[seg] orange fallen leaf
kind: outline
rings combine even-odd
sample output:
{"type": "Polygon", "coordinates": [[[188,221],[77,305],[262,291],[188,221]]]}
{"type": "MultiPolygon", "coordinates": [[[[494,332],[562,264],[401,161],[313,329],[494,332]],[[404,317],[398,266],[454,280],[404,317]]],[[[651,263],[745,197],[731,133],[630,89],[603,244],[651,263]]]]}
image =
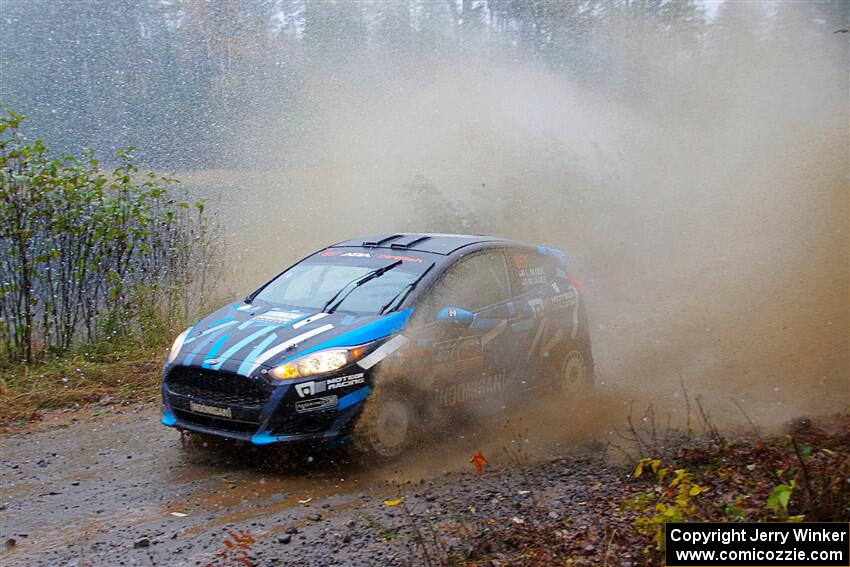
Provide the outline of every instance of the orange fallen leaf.
{"type": "Polygon", "coordinates": [[[488,462],[481,452],[477,451],[472,457],[469,462],[474,465],[479,475],[483,474],[484,467],[488,462]]]}
{"type": "Polygon", "coordinates": [[[228,532],[233,541],[236,546],[241,547],[249,546],[256,542],[249,530],[242,530],[237,533],[230,531],[228,532]]]}

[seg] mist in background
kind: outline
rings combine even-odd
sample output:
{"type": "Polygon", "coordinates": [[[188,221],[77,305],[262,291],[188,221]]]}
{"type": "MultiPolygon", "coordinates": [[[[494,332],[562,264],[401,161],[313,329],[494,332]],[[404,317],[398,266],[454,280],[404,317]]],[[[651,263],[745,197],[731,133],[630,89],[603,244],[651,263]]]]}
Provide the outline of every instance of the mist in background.
{"type": "Polygon", "coordinates": [[[168,0],[83,2],[0,0],[0,101],[28,117],[27,125],[52,147],[72,152],[89,145],[105,156],[118,147],[134,145],[143,164],[163,172],[174,171],[218,211],[226,234],[227,293],[244,294],[291,262],[327,244],[359,235],[395,231],[485,232],[564,248],[587,297],[599,381],[623,393],[605,411],[620,414],[626,401],[638,399],[672,407],[681,404],[682,382],[692,395],[702,393],[720,419],[736,414],[730,395],[760,423],[775,424],[796,415],[835,412],[850,406],[848,290],[848,4],[844,2],[790,2],[414,0],[357,2],[168,0]]]}

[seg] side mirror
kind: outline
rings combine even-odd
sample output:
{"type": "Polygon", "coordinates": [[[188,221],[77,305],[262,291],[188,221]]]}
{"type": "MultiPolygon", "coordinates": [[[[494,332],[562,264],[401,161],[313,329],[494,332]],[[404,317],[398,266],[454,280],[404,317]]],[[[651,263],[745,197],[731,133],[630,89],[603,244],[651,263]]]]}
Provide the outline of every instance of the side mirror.
{"type": "Polygon", "coordinates": [[[457,307],[445,307],[438,312],[437,319],[438,321],[452,324],[460,327],[467,328],[471,326],[476,315],[464,309],[457,307]]]}

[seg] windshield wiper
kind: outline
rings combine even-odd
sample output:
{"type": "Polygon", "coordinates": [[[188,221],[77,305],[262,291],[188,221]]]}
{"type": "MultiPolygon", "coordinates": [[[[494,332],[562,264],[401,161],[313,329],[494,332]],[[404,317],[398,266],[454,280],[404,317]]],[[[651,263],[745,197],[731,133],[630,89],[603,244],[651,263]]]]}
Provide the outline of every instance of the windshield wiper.
{"type": "Polygon", "coordinates": [[[383,306],[378,314],[382,314],[392,306],[398,307],[407,297],[429,271],[436,265],[433,263],[414,280],[409,283],[398,292],[388,303],[383,306]]]}
{"type": "Polygon", "coordinates": [[[376,269],[350,282],[341,288],[323,307],[322,312],[331,313],[358,287],[363,284],[376,278],[381,276],[388,271],[403,263],[401,259],[384,266],[376,269]]]}

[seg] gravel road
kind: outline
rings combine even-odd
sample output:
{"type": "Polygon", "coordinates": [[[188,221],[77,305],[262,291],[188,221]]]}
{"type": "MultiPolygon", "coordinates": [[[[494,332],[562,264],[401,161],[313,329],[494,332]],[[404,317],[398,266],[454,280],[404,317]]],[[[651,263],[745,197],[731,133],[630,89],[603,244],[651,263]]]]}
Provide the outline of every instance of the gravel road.
{"type": "Polygon", "coordinates": [[[593,522],[587,502],[597,497],[605,475],[614,478],[622,472],[590,457],[574,457],[583,450],[574,441],[587,438],[580,428],[564,439],[528,437],[520,418],[509,421],[502,416],[459,432],[454,438],[432,443],[414,455],[396,463],[367,467],[344,462],[337,453],[311,455],[225,444],[206,448],[196,441],[183,444],[178,433],[160,426],[156,406],[108,409],[94,418],[90,411],[52,419],[29,431],[3,435],[0,498],[0,535],[5,543],[0,560],[5,567],[24,565],[216,565],[233,563],[233,557],[216,556],[226,548],[230,532],[247,535],[245,554],[254,565],[372,565],[419,564],[421,556],[410,528],[438,526],[463,518],[504,517],[505,521],[520,521],[525,507],[543,498],[554,512],[593,522]],[[479,448],[491,462],[479,478],[468,459],[479,448]]]}

